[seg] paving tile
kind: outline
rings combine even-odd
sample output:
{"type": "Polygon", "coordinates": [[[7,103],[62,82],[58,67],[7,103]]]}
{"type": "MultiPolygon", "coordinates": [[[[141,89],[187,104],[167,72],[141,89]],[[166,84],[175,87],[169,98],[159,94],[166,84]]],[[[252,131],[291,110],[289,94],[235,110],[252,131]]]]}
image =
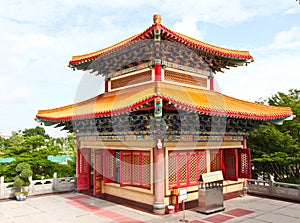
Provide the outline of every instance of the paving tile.
{"type": "Polygon", "coordinates": [[[227,221],[235,217],[230,216],[228,216],[221,214],[217,214],[212,216],[211,216],[203,219],[203,220],[215,223],[219,223],[227,221]]]}
{"type": "Polygon", "coordinates": [[[92,214],[90,215],[86,215],[74,217],[63,218],[60,223],[116,223],[116,222],[106,218],[98,216],[92,214]]]}
{"type": "Polygon", "coordinates": [[[261,201],[268,203],[270,203],[270,200],[272,200],[272,205],[277,206],[287,206],[291,204],[291,202],[287,201],[280,200],[274,199],[263,198],[263,200],[261,201]]]}
{"type": "MultiPolygon", "coordinates": [[[[18,216],[14,218],[14,222],[17,223],[35,223],[39,222],[48,223],[59,223],[61,222],[60,219],[56,218],[53,214],[45,213],[41,213],[37,214],[21,216],[18,216]]],[[[1,223],[2,223],[2,219],[1,218],[1,223]]]]}
{"type": "Polygon", "coordinates": [[[72,195],[74,196],[69,196],[65,198],[72,200],[76,200],[85,198],[89,198],[89,196],[85,195],[72,195]]]}
{"type": "Polygon", "coordinates": [[[229,215],[237,217],[239,217],[253,213],[255,212],[253,211],[247,210],[245,209],[237,208],[235,209],[221,213],[224,214],[229,215]]]}
{"type": "Polygon", "coordinates": [[[285,215],[278,214],[273,212],[269,212],[267,213],[262,215],[256,216],[254,218],[265,222],[269,222],[271,223],[275,222],[282,223],[280,222],[289,223],[299,223],[300,221],[300,219],[298,218],[293,217],[285,215]]]}
{"type": "Polygon", "coordinates": [[[192,220],[194,221],[189,221],[189,223],[206,223],[204,221],[192,220]]]}
{"type": "Polygon", "coordinates": [[[287,206],[294,209],[297,209],[300,213],[300,203],[291,203],[287,206]]]}
{"type": "Polygon", "coordinates": [[[293,208],[289,206],[276,210],[276,212],[274,213],[280,214],[285,216],[296,217],[294,218],[299,218],[299,223],[300,221],[300,209],[293,208]]]}

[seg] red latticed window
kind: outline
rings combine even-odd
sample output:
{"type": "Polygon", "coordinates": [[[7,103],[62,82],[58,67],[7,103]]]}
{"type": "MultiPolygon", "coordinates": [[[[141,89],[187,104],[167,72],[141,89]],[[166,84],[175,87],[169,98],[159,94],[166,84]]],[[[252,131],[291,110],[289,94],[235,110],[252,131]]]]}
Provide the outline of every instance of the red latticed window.
{"type": "Polygon", "coordinates": [[[222,150],[210,150],[210,164],[211,172],[216,171],[222,170],[222,166],[223,162],[222,157],[222,150]]]}
{"type": "Polygon", "coordinates": [[[132,153],[129,151],[121,151],[120,155],[121,159],[120,166],[120,180],[121,186],[126,186],[131,185],[132,181],[132,173],[131,169],[132,157],[132,153]]]}
{"type": "Polygon", "coordinates": [[[198,185],[198,180],[199,182],[200,175],[207,172],[206,163],[206,155],[205,150],[200,150],[198,151],[194,151],[188,154],[189,158],[189,160],[188,158],[190,168],[189,175],[189,181],[190,186],[194,185],[198,185]]]}
{"type": "Polygon", "coordinates": [[[188,184],[188,179],[187,174],[188,170],[187,155],[185,152],[180,152],[178,155],[178,164],[176,170],[177,168],[178,174],[178,183],[179,183],[178,187],[186,187],[188,184]]]}
{"type": "Polygon", "coordinates": [[[107,183],[112,182],[116,182],[116,151],[112,150],[104,150],[104,175],[104,182],[107,183]]]}
{"type": "Polygon", "coordinates": [[[204,150],[199,150],[197,151],[169,151],[168,156],[168,171],[169,189],[175,188],[175,187],[179,188],[184,187],[198,185],[198,181],[201,174],[206,172],[206,158],[204,150]]]}
{"type": "Polygon", "coordinates": [[[120,182],[121,186],[132,186],[150,189],[151,177],[151,161],[150,152],[148,151],[121,151],[120,154],[120,182]]]}
{"type": "Polygon", "coordinates": [[[251,156],[250,149],[242,149],[240,150],[239,151],[239,177],[242,178],[251,178],[251,156]]]}

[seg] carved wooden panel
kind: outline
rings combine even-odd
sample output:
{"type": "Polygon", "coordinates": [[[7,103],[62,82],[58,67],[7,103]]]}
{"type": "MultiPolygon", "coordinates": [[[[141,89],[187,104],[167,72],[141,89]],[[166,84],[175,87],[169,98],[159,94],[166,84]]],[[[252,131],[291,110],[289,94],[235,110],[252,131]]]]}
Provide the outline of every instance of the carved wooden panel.
{"type": "Polygon", "coordinates": [[[168,70],[165,70],[165,80],[181,83],[195,86],[204,87],[206,88],[207,86],[207,79],[202,77],[192,76],[188,74],[176,72],[168,70]]]}
{"type": "Polygon", "coordinates": [[[112,90],[115,89],[132,85],[146,82],[147,81],[151,81],[152,79],[152,71],[150,70],[148,71],[143,72],[133,75],[132,75],[117,79],[111,81],[111,88],[112,90]]]}

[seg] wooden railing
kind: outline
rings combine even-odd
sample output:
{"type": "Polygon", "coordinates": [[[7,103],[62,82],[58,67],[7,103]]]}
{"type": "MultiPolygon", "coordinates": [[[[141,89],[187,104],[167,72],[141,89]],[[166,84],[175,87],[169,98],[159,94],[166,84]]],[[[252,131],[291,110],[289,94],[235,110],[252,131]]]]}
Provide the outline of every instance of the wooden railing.
{"type": "Polygon", "coordinates": [[[247,192],[251,194],[255,194],[268,196],[277,198],[281,198],[291,200],[300,201],[300,184],[293,184],[270,181],[248,179],[247,182],[247,192]]]}
{"type": "MultiPolygon", "coordinates": [[[[75,190],[76,182],[76,177],[72,177],[58,178],[56,173],[54,173],[53,179],[33,180],[29,178],[30,182],[30,186],[25,189],[29,192],[29,195],[37,195],[50,193],[61,192],[73,191],[75,190]]],[[[14,198],[15,189],[16,188],[12,187],[13,183],[14,182],[4,183],[4,176],[0,177],[0,199],[10,198],[14,198]]]]}

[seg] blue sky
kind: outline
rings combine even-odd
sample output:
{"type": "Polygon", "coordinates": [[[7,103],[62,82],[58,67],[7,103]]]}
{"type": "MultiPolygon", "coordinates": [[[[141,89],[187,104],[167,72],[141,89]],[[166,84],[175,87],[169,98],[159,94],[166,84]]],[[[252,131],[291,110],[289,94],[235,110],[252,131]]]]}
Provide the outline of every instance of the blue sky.
{"type": "MultiPolygon", "coordinates": [[[[300,6],[296,0],[265,0],[253,1],[231,0],[224,1],[218,0],[188,0],[184,1],[174,0],[147,1],[133,0],[126,1],[120,0],[100,1],[84,0],[43,0],[39,1],[21,0],[2,0],[0,4],[0,73],[1,77],[0,88],[0,135],[8,135],[14,130],[34,127],[38,124],[34,120],[37,110],[57,107],[73,103],[76,97],[76,93],[85,76],[85,72],[79,71],[72,71],[67,65],[72,56],[91,52],[107,47],[137,33],[142,32],[152,24],[152,15],[158,13],[162,15],[162,23],[172,29],[210,44],[232,49],[249,50],[256,61],[245,67],[233,68],[225,72],[216,75],[218,89],[221,93],[247,101],[255,101],[261,98],[266,98],[280,91],[285,92],[292,88],[300,88],[299,64],[300,60],[300,6]]],[[[46,128],[53,137],[63,135],[58,129],[46,128]]]]}

